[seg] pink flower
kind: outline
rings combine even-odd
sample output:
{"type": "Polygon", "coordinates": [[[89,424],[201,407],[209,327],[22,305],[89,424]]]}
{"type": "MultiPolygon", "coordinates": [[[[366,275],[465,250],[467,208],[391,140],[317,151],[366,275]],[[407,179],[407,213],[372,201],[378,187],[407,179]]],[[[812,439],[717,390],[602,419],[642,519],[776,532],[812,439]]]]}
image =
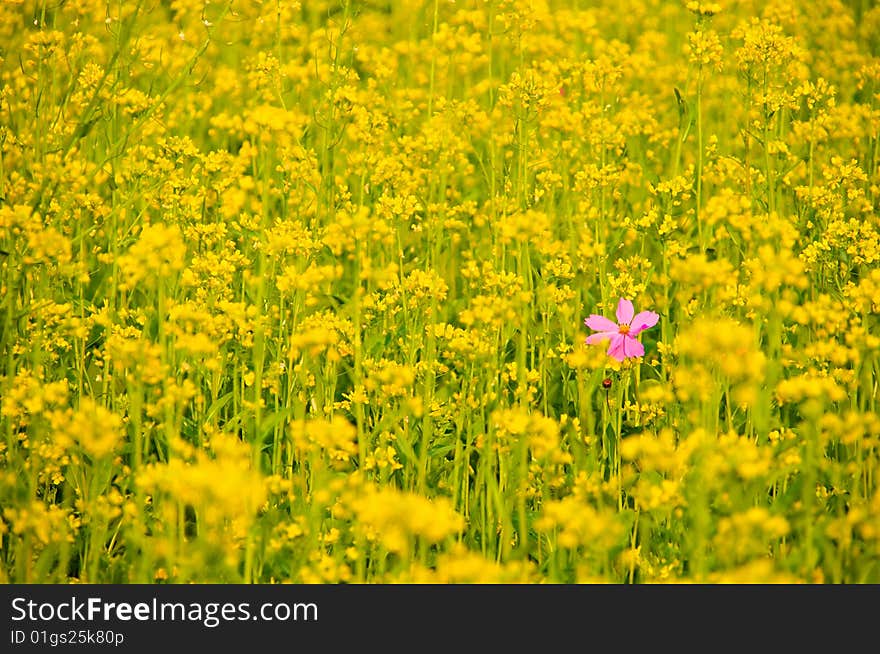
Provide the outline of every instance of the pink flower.
{"type": "Polygon", "coordinates": [[[607,340],[611,340],[607,354],[620,361],[632,357],[639,357],[644,355],[644,346],[635,337],[642,331],[656,325],[659,320],[659,314],[649,311],[644,311],[634,315],[634,308],[631,301],[621,298],[616,311],[617,325],[609,319],[592,313],[585,321],[586,326],[598,333],[587,336],[586,344],[592,344],[607,340]]]}

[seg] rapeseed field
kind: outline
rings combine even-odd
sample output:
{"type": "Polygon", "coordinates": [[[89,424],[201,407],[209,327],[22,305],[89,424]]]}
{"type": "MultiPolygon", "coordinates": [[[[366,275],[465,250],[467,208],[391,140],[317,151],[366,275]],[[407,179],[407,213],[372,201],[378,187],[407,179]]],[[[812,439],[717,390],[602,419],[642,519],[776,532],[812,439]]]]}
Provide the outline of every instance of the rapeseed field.
{"type": "Polygon", "coordinates": [[[880,7],[857,1],[467,0],[13,0],[0,3],[0,583],[879,583],[880,560],[880,7]]]}

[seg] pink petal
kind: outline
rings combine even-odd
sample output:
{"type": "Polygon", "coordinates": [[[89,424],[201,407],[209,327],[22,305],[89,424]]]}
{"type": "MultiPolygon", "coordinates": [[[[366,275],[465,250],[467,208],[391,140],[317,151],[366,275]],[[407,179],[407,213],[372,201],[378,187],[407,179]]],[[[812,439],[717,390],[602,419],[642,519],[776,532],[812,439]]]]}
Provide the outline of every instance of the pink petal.
{"type": "Polygon", "coordinates": [[[643,356],[645,352],[643,344],[636,339],[627,334],[624,337],[623,350],[626,357],[639,357],[643,356]]]}
{"type": "Polygon", "coordinates": [[[618,325],[609,319],[603,316],[592,314],[585,321],[586,326],[595,331],[606,332],[618,332],[618,325]]]}
{"type": "Polygon", "coordinates": [[[617,333],[612,338],[607,354],[619,361],[623,361],[626,357],[624,350],[624,345],[625,339],[624,335],[617,333]]]}
{"type": "Polygon", "coordinates": [[[593,344],[598,343],[602,341],[611,339],[618,334],[616,329],[613,331],[605,331],[593,334],[587,337],[586,342],[588,344],[593,344]]]}
{"type": "Polygon", "coordinates": [[[631,323],[630,335],[635,336],[645,329],[655,326],[659,320],[659,316],[657,313],[649,311],[644,311],[636,314],[631,323]]]}
{"type": "Polygon", "coordinates": [[[629,325],[634,316],[634,308],[632,302],[621,297],[616,312],[616,316],[619,324],[624,325],[629,325]]]}

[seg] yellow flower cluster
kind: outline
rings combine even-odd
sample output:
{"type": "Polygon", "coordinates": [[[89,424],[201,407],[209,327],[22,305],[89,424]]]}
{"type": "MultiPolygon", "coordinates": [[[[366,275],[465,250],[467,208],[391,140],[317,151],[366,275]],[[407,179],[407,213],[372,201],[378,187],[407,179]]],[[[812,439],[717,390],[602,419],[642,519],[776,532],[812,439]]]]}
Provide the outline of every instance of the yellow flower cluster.
{"type": "Polygon", "coordinates": [[[416,494],[397,491],[390,488],[365,488],[361,495],[352,500],[351,508],[357,521],[357,528],[367,540],[380,542],[383,547],[392,552],[403,553],[409,549],[411,539],[418,538],[430,543],[438,543],[460,532],[464,525],[463,517],[455,511],[447,498],[430,499],[416,494]]]}
{"type": "Polygon", "coordinates": [[[333,467],[345,467],[358,452],[356,439],[357,431],[353,425],[340,416],[335,416],[330,420],[322,420],[318,419],[294,421],[289,424],[289,433],[295,448],[300,453],[305,454],[315,451],[324,452],[333,467]]]}
{"type": "Polygon", "coordinates": [[[127,253],[120,255],[118,265],[124,279],[120,283],[121,288],[126,289],[134,288],[143,283],[152,288],[170,279],[185,268],[186,249],[180,231],[177,227],[160,223],[145,226],[137,240],[129,249],[127,253]]]}
{"type": "Polygon", "coordinates": [[[682,331],[675,339],[674,347],[679,360],[673,373],[673,382],[677,397],[684,401],[695,397],[707,402],[713,393],[717,392],[721,381],[730,384],[733,400],[740,405],[749,405],[755,403],[759,384],[763,381],[766,367],[766,355],[756,347],[754,332],[748,327],[730,319],[708,319],[705,326],[698,324],[682,331]]]}

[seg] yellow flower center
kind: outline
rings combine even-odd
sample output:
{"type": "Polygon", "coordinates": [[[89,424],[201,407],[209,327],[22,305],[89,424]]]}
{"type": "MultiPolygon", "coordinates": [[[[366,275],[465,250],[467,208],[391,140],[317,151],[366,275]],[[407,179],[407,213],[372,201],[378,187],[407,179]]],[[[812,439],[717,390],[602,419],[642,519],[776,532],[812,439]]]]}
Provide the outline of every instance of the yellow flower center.
{"type": "Polygon", "coordinates": [[[625,324],[619,326],[619,333],[622,334],[628,334],[630,330],[630,326],[625,324]]]}

